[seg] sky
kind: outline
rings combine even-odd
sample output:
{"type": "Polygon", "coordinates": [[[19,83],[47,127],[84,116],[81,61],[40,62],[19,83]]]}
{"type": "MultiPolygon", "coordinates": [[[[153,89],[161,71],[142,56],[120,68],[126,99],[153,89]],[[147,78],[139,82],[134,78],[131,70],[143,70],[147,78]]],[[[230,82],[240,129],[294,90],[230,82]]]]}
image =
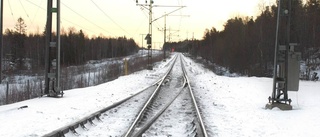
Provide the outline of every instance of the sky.
{"type": "MultiPolygon", "coordinates": [[[[163,44],[164,38],[163,29],[164,31],[164,19],[158,17],[175,10],[179,7],[167,7],[170,6],[187,6],[171,14],[166,18],[167,37],[167,41],[177,41],[194,38],[200,40],[203,36],[205,29],[210,29],[214,27],[221,31],[225,22],[230,18],[240,16],[245,16],[254,17],[260,13],[261,5],[269,5],[274,4],[275,0],[215,0],[154,0],[154,5],[158,5],[153,10],[153,19],[160,18],[153,22],[153,48],[161,48],[163,44]]],[[[142,39],[148,32],[148,9],[136,5],[136,0],[61,0],[61,28],[66,32],[71,26],[78,30],[83,30],[88,37],[102,36],[107,37],[112,37],[125,36],[128,38],[132,38],[142,47],[142,39]]],[[[46,20],[47,0],[3,0],[4,4],[4,20],[3,24],[4,30],[8,28],[13,30],[18,18],[22,17],[25,21],[28,33],[34,33],[43,32],[46,20]]],[[[146,0],[138,0],[139,4],[144,4],[146,0]]],[[[147,41],[143,41],[144,47],[147,41]]]]}

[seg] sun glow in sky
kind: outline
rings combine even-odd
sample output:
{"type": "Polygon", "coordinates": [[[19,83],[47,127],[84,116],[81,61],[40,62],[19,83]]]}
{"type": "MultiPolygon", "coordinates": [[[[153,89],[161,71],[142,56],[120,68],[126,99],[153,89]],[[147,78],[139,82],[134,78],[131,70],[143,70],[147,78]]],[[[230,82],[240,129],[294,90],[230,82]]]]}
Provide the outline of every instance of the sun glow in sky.
{"type": "MultiPolygon", "coordinates": [[[[125,36],[128,38],[134,38],[137,43],[141,46],[143,34],[148,33],[148,10],[136,5],[136,0],[61,0],[61,26],[66,32],[72,26],[78,30],[82,29],[88,37],[100,36],[111,37],[125,36]]],[[[225,23],[229,18],[239,16],[243,17],[245,16],[254,17],[261,12],[260,10],[262,5],[266,6],[275,3],[275,0],[154,0],[154,5],[169,6],[186,6],[185,8],[173,13],[167,17],[167,41],[176,41],[194,38],[200,40],[203,36],[205,29],[214,27],[221,31],[225,23]]],[[[47,0],[3,0],[4,4],[3,26],[4,30],[8,28],[12,30],[19,17],[23,18],[27,26],[28,33],[42,33],[44,30],[46,19],[47,0]]],[[[153,23],[153,43],[154,48],[161,48],[163,43],[163,37],[164,19],[161,18],[153,23]]],[[[177,7],[153,7],[153,19],[158,18],[165,14],[177,9],[177,7]]],[[[138,0],[140,4],[145,4],[145,0],[138,0]]]]}

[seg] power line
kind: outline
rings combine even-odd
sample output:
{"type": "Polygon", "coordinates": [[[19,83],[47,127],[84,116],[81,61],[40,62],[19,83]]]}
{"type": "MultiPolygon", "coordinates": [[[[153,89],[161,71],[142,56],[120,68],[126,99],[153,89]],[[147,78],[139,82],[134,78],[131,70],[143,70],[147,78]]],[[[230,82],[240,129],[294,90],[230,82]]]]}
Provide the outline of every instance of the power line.
{"type": "Polygon", "coordinates": [[[112,33],[99,26],[88,19],[84,17],[80,14],[75,11],[65,4],[61,2],[61,4],[62,4],[70,10],[76,14],[90,23],[103,30],[108,33],[113,34],[111,35],[116,35],[112,33]]]}
{"type": "MultiPolygon", "coordinates": [[[[149,16],[148,14],[150,13],[146,13],[150,11],[145,11],[143,7],[140,7],[141,10],[143,14],[146,18],[147,19],[149,19],[148,15],[149,16]]],[[[157,22],[156,26],[157,24],[157,29],[161,29],[160,28],[159,26],[160,26],[158,22],[157,22]]],[[[154,19],[154,16],[153,17],[154,19]]],[[[140,26],[139,27],[140,29],[140,26]]]]}
{"type": "MultiPolygon", "coordinates": [[[[148,20],[148,15],[146,14],[149,14],[145,12],[147,11],[143,10],[145,9],[141,7],[140,9],[142,12],[142,14],[146,17],[144,18],[148,20]]],[[[144,21],[142,19],[141,22],[139,26],[136,30],[135,33],[137,33],[141,28],[144,21]]],[[[136,0],[134,0],[134,1],[135,1],[136,0]]]]}
{"type": "MultiPolygon", "coordinates": [[[[181,10],[179,11],[181,18],[180,16],[179,25],[178,31],[179,30],[181,29],[182,17],[182,11],[181,10]]],[[[179,7],[180,6],[182,5],[182,0],[178,0],[179,7]]]]}
{"type": "Polygon", "coordinates": [[[148,14],[147,12],[149,11],[146,12],[143,7],[140,7],[141,11],[142,11],[146,18],[146,19],[150,18],[148,16],[148,14]]]}
{"type": "Polygon", "coordinates": [[[30,24],[31,25],[34,27],[33,23],[26,10],[24,6],[21,1],[22,0],[19,0],[19,2],[27,16],[28,20],[29,18],[30,24]]]}
{"type": "MultiPolygon", "coordinates": [[[[157,22],[156,23],[157,26],[156,26],[158,30],[162,27],[161,26],[157,20],[153,22],[157,22]]],[[[154,15],[153,18],[155,18],[154,15]]]]}
{"type": "MultiPolygon", "coordinates": [[[[43,10],[47,10],[46,9],[28,0],[25,0],[28,2],[39,8],[43,10]]],[[[10,0],[8,0],[8,1],[9,1],[10,0]]]]}
{"type": "Polygon", "coordinates": [[[11,5],[10,0],[7,0],[10,8],[11,14],[13,18],[13,21],[15,21],[14,14],[13,14],[11,5]]]}
{"type": "Polygon", "coordinates": [[[67,22],[77,26],[81,28],[82,29],[86,30],[95,34],[97,34],[97,33],[93,31],[83,27],[68,20],[63,18],[63,20],[67,22]]]}
{"type": "MultiPolygon", "coordinates": [[[[37,15],[40,8],[38,7],[34,16],[32,20],[33,23],[37,15]]],[[[41,0],[40,2],[40,6],[42,4],[43,0],[41,0]]]]}
{"type": "Polygon", "coordinates": [[[23,9],[29,19],[30,19],[29,16],[22,3],[21,0],[19,0],[19,2],[23,9]]]}
{"type": "Polygon", "coordinates": [[[137,33],[141,28],[144,21],[145,20],[141,20],[139,27],[136,29],[135,33],[137,33]]]}
{"type": "Polygon", "coordinates": [[[91,1],[101,12],[115,24],[121,29],[128,34],[132,36],[132,35],[123,28],[116,22],[105,12],[92,0],[91,1]]]}
{"type": "MultiPolygon", "coordinates": [[[[63,20],[67,22],[77,26],[84,30],[97,34],[97,33],[91,30],[81,26],[75,23],[64,18],[62,18],[63,20]]],[[[41,9],[46,11],[46,9],[28,0],[25,0],[28,2],[37,7],[39,8],[37,9],[41,9]]]]}

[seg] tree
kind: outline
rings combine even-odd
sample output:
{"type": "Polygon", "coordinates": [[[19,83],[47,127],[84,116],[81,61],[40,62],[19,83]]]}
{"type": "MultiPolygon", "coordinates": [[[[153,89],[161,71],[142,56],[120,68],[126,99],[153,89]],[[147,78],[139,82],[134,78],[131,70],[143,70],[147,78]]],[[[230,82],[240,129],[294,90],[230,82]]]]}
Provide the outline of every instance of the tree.
{"type": "Polygon", "coordinates": [[[15,25],[15,32],[19,34],[26,35],[26,34],[27,28],[26,30],[27,26],[24,21],[23,18],[19,17],[16,24],[15,25]]]}
{"type": "Polygon", "coordinates": [[[18,60],[17,65],[18,69],[23,69],[24,63],[23,65],[23,60],[25,56],[25,51],[24,42],[26,38],[26,30],[27,26],[24,21],[21,17],[19,17],[16,24],[15,23],[14,42],[13,49],[12,51],[14,62],[17,60],[18,60]]]}
{"type": "MultiPolygon", "coordinates": [[[[138,49],[138,45],[134,41],[133,39],[127,39],[126,37],[112,38],[107,38],[102,35],[98,37],[88,38],[83,30],[78,31],[75,27],[71,27],[66,30],[62,28],[61,35],[61,66],[80,65],[85,63],[90,60],[97,60],[114,57],[125,56],[135,53],[138,49]]],[[[28,71],[24,71],[24,73],[40,72],[43,71],[44,66],[45,62],[45,33],[41,34],[31,34],[26,35],[27,27],[22,18],[19,18],[13,30],[9,29],[5,29],[4,40],[4,51],[6,59],[12,59],[9,61],[15,63],[14,70],[20,69],[25,69],[25,59],[28,59],[28,71]]],[[[55,32],[51,34],[55,39],[55,32]]],[[[56,54],[52,52],[51,54],[56,54]]]]}

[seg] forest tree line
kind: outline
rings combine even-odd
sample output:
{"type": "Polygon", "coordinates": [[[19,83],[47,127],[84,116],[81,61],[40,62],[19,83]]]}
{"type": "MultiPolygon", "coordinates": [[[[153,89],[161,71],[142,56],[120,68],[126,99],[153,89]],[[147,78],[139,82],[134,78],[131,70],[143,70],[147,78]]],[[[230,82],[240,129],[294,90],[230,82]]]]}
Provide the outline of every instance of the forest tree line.
{"type": "MultiPolygon", "coordinates": [[[[253,17],[236,17],[228,20],[224,26],[224,30],[220,31],[213,27],[213,28],[205,30],[204,35],[202,40],[195,40],[186,42],[174,43],[169,43],[165,45],[171,48],[173,47],[180,51],[188,52],[196,56],[200,56],[206,60],[221,66],[225,67],[232,72],[236,72],[244,75],[267,76],[272,76],[274,58],[277,16],[277,5],[272,5],[261,8],[261,14],[254,19],[253,17]]],[[[315,66],[314,61],[320,58],[320,0],[307,0],[304,4],[302,0],[292,0],[292,6],[290,32],[290,43],[298,43],[297,51],[302,52],[302,60],[306,61],[307,65],[310,69],[315,69],[315,66]]],[[[281,17],[279,43],[283,45],[286,41],[286,22],[282,15],[281,17]]],[[[282,0],[283,9],[287,9],[286,4],[289,0],[282,0]]]]}
{"type": "MultiPolygon", "coordinates": [[[[61,65],[63,66],[78,65],[83,64],[90,60],[99,60],[107,58],[126,56],[137,52],[139,48],[133,39],[127,39],[124,35],[124,37],[113,38],[109,38],[102,36],[94,37],[90,38],[84,34],[82,30],[77,30],[73,27],[71,27],[66,30],[62,28],[61,31],[61,65]]],[[[6,29],[3,38],[3,47],[4,67],[4,71],[11,71],[13,72],[18,70],[21,71],[28,70],[25,72],[30,72],[29,70],[36,71],[44,69],[45,61],[45,53],[46,39],[45,32],[41,33],[35,33],[27,34],[27,27],[24,22],[24,20],[20,17],[15,25],[14,29],[6,29]]]]}

